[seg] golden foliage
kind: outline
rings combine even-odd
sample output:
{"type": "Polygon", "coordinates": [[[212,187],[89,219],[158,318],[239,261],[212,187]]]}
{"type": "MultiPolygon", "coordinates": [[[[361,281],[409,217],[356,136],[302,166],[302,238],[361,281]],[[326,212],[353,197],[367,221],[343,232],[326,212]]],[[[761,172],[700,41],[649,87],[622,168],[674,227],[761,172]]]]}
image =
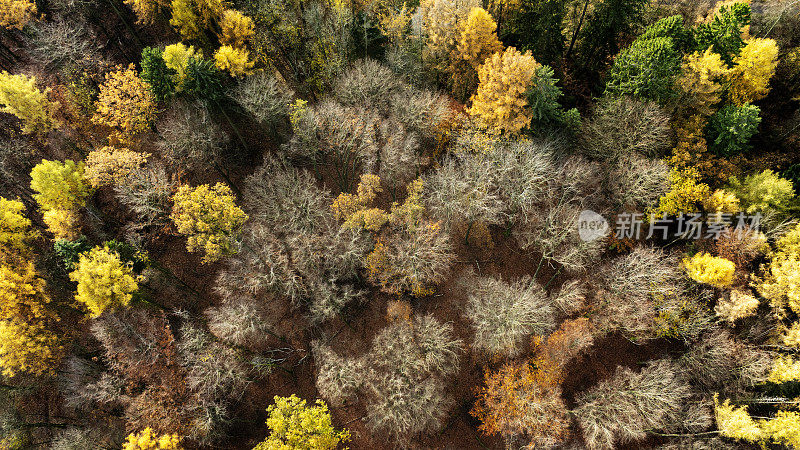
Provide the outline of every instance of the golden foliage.
{"type": "Polygon", "coordinates": [[[699,283],[708,284],[714,287],[723,288],[728,286],[732,283],[735,270],[735,265],[733,262],[723,258],[715,257],[707,253],[698,253],[691,257],[683,260],[682,264],[689,278],[699,283]]]}
{"type": "Polygon", "coordinates": [[[5,265],[0,266],[0,318],[7,320],[33,321],[43,318],[49,315],[43,306],[51,301],[45,292],[45,282],[37,274],[32,262],[28,261],[19,267],[13,267],[5,265]]]}
{"type": "Polygon", "coordinates": [[[0,197],[0,364],[6,377],[20,372],[35,375],[49,374],[57,364],[62,352],[58,338],[45,327],[47,323],[59,318],[44,308],[51,301],[45,290],[45,281],[38,276],[32,260],[32,253],[28,242],[37,235],[30,229],[31,221],[23,216],[24,206],[21,202],[10,200],[0,197]]]}
{"type": "Polygon", "coordinates": [[[763,279],[757,281],[756,286],[759,293],[765,298],[771,301],[772,305],[778,307],[786,305],[794,311],[800,313],[800,255],[794,254],[777,254],[769,264],[766,269],[763,279]]]}
{"type": "Polygon", "coordinates": [[[79,237],[80,216],[76,210],[68,209],[50,209],[43,212],[43,221],[47,226],[49,231],[53,234],[56,239],[62,239],[73,240],[79,237]]]}
{"type": "Polygon", "coordinates": [[[106,310],[128,305],[132,298],[132,293],[138,289],[137,278],[133,273],[130,264],[123,263],[117,253],[105,247],[94,247],[91,251],[81,254],[74,270],[69,276],[71,280],[78,283],[75,298],[89,309],[91,316],[97,317],[106,310]]]}
{"type": "Polygon", "coordinates": [[[800,348],[800,322],[794,322],[790,327],[784,330],[780,337],[781,341],[785,346],[789,347],[800,348]]]}
{"type": "Polygon", "coordinates": [[[676,126],[677,144],[668,162],[670,166],[681,171],[694,171],[697,177],[721,183],[727,182],[730,177],[738,172],[736,165],[729,159],[717,157],[708,151],[704,133],[704,129],[706,125],[706,118],[699,114],[694,114],[676,126]]]}
{"type": "Polygon", "coordinates": [[[202,57],[201,51],[196,52],[194,46],[188,46],[188,47],[181,43],[176,43],[165,47],[162,57],[164,60],[167,67],[176,71],[179,84],[185,79],[187,66],[191,58],[197,58],[202,57]]]}
{"type": "Polygon", "coordinates": [[[104,147],[99,150],[95,150],[89,153],[86,160],[85,176],[94,188],[107,185],[118,184],[124,181],[131,172],[140,167],[145,163],[150,155],[147,153],[140,153],[124,148],[104,147]]]}
{"type": "Polygon", "coordinates": [[[699,206],[707,199],[710,194],[710,190],[709,185],[699,182],[699,175],[697,171],[693,169],[680,170],[673,168],[670,172],[670,180],[671,186],[670,190],[663,196],[659,200],[658,212],[666,213],[670,215],[677,215],[681,213],[688,213],[697,211],[699,206]]]}
{"type": "Polygon", "coordinates": [[[790,356],[779,356],[773,360],[773,367],[768,376],[767,381],[777,384],[796,381],[800,381],[800,360],[796,360],[790,356]]]}
{"type": "Polygon", "coordinates": [[[156,104],[148,86],[136,73],[133,64],[124,69],[120,69],[107,74],[105,81],[100,90],[96,104],[97,110],[92,119],[93,123],[111,127],[116,130],[113,136],[124,143],[130,142],[135,136],[148,130],[155,117],[156,104]]]}
{"type": "Polygon", "coordinates": [[[84,166],[82,162],[76,163],[70,159],[63,162],[44,160],[37,165],[31,170],[31,189],[35,191],[34,198],[42,210],[59,209],[74,209],[84,205],[86,197],[91,193],[84,176],[84,166]]]}
{"type": "Polygon", "coordinates": [[[128,435],[126,441],[123,445],[122,450],[181,450],[180,437],[176,434],[167,434],[159,436],[155,434],[151,428],[147,427],[142,432],[128,435]]]}
{"type": "Polygon", "coordinates": [[[0,0],[0,26],[9,29],[15,29],[22,30],[30,21],[34,20],[37,10],[35,5],[32,1],[26,0],[0,0]]]}
{"type": "Polygon", "coordinates": [[[223,14],[220,25],[221,29],[220,40],[221,44],[231,46],[237,49],[243,49],[246,43],[254,34],[254,24],[252,19],[238,11],[231,9],[226,9],[223,14]]]}
{"type": "Polygon", "coordinates": [[[334,428],[328,408],[324,401],[318,399],[313,406],[307,406],[305,400],[293,395],[287,397],[274,396],[275,403],[267,409],[268,417],[266,422],[271,434],[262,442],[257,445],[253,450],[334,450],[339,444],[350,440],[350,433],[347,429],[339,431],[334,428]]]}
{"type": "Polygon", "coordinates": [[[215,65],[221,70],[229,72],[233,77],[239,77],[250,74],[255,63],[249,60],[249,52],[246,50],[235,48],[228,45],[224,45],[218,49],[214,55],[215,65]]]}
{"type": "Polygon", "coordinates": [[[783,410],[777,412],[772,419],[759,421],[763,434],[776,444],[782,444],[789,448],[800,448],[800,412],[783,410]]]}
{"type": "Polygon", "coordinates": [[[3,107],[2,112],[13,114],[23,122],[22,133],[40,133],[47,132],[57,124],[52,115],[57,105],[48,100],[47,95],[50,89],[48,88],[41,92],[36,86],[36,78],[20,74],[12,75],[3,70],[0,74],[0,103],[3,107]]]}
{"type": "Polygon", "coordinates": [[[685,95],[681,107],[687,107],[702,115],[709,116],[714,112],[713,106],[720,102],[723,89],[723,85],[726,81],[730,71],[719,55],[710,48],[703,53],[696,52],[685,57],[681,75],[676,82],[685,95]]]}
{"type": "Polygon", "coordinates": [[[775,40],[755,38],[747,41],[740,53],[734,60],[735,65],[731,77],[731,83],[728,94],[731,102],[737,106],[740,106],[764,98],[769,91],[769,82],[774,74],[778,64],[778,47],[775,40]]]}
{"type": "Polygon", "coordinates": [[[494,20],[488,12],[482,8],[476,7],[471,10],[467,19],[461,31],[456,48],[458,58],[467,62],[473,69],[477,70],[485,61],[489,57],[495,53],[502,51],[503,47],[496,34],[497,26],[494,20]]]}
{"type": "Polygon", "coordinates": [[[453,92],[466,98],[477,87],[477,72],[480,66],[492,55],[503,50],[503,46],[496,35],[497,25],[491,15],[482,8],[476,7],[471,10],[467,19],[463,24],[455,49],[450,57],[450,64],[448,69],[453,87],[453,92]]]}
{"type": "Polygon", "coordinates": [[[223,13],[226,9],[226,5],[224,0],[172,0],[171,6],[172,10],[172,16],[170,23],[179,33],[186,40],[199,39],[203,37],[204,30],[210,29],[221,20],[223,13]]]}
{"type": "Polygon", "coordinates": [[[144,24],[152,24],[155,20],[157,15],[161,12],[162,8],[165,8],[170,5],[168,0],[125,0],[125,3],[132,7],[138,18],[138,22],[144,24]]]}
{"type": "Polygon", "coordinates": [[[248,218],[247,214],[235,204],[235,199],[229,187],[221,183],[217,183],[213,187],[206,184],[193,189],[189,186],[181,186],[173,197],[174,205],[171,217],[177,226],[178,232],[188,236],[187,247],[189,251],[204,250],[203,262],[215,262],[225,255],[236,253],[236,241],[241,227],[248,218]]]}
{"type": "Polygon", "coordinates": [[[367,208],[368,205],[373,202],[378,193],[382,192],[379,176],[370,174],[363,174],[357,188],[357,194],[342,193],[333,201],[331,208],[336,218],[344,221],[342,226],[346,228],[362,228],[371,231],[377,232],[389,219],[389,214],[378,208],[367,208]]]}
{"type": "Polygon", "coordinates": [[[496,53],[489,58],[485,62],[478,70],[479,84],[477,92],[472,98],[472,105],[467,112],[473,117],[478,125],[492,133],[499,133],[503,132],[516,133],[530,124],[532,117],[532,113],[524,108],[528,105],[526,93],[532,84],[537,68],[541,66],[534,59],[530,51],[523,54],[513,47],[509,47],[503,52],[496,53]]]}
{"type": "Polygon", "coordinates": [[[202,34],[202,30],[199,23],[200,19],[199,15],[195,12],[192,0],[172,0],[171,6],[172,12],[170,23],[184,39],[189,40],[200,38],[202,34]]]}
{"type": "Polygon", "coordinates": [[[0,196],[0,261],[4,264],[18,263],[21,259],[29,259],[30,255],[29,241],[37,236],[35,232],[31,230],[31,221],[23,215],[25,208],[24,204],[18,200],[9,200],[0,196]]]}
{"type": "Polygon", "coordinates": [[[450,56],[455,49],[463,27],[463,23],[468,16],[472,8],[481,6],[480,2],[472,0],[422,0],[419,5],[420,15],[423,22],[424,31],[427,37],[423,54],[425,60],[439,70],[446,71],[450,56]]]}
{"type": "Polygon", "coordinates": [[[12,320],[0,321],[0,364],[3,368],[3,376],[13,376],[20,372],[36,376],[54,373],[54,369],[60,358],[62,349],[57,336],[38,322],[27,323],[22,321],[12,320]]]}
{"type": "Polygon", "coordinates": [[[718,219],[717,222],[720,222],[719,218],[722,213],[735,213],[740,211],[739,206],[739,200],[734,194],[723,189],[717,189],[706,198],[703,201],[703,206],[706,212],[713,215],[718,219]]]}
{"type": "Polygon", "coordinates": [[[752,442],[759,441],[762,437],[762,432],[758,425],[750,416],[747,412],[747,406],[736,407],[730,404],[730,400],[726,399],[723,403],[718,403],[718,394],[714,395],[715,414],[717,425],[721,436],[741,440],[752,442]]]}

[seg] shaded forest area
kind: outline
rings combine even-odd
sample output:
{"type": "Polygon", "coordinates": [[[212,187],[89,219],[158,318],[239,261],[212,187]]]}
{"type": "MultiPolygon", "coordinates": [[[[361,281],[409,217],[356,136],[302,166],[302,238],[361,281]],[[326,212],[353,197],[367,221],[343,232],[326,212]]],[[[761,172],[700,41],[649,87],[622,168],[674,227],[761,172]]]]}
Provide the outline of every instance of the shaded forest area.
{"type": "Polygon", "coordinates": [[[372,0],[0,0],[0,449],[374,449],[391,448],[672,449],[800,448],[800,61],[800,1],[794,0],[372,0]]]}

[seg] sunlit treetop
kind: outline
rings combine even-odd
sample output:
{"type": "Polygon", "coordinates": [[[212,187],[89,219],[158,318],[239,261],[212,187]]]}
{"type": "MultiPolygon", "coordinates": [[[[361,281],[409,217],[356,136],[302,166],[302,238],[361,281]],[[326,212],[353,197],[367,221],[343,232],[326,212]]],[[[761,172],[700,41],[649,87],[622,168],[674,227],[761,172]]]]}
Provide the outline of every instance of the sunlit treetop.
{"type": "Polygon", "coordinates": [[[235,77],[239,77],[250,74],[254,65],[249,59],[249,51],[235,48],[228,45],[224,45],[217,50],[214,56],[215,64],[220,70],[226,71],[235,77]]]}
{"type": "Polygon", "coordinates": [[[156,106],[154,98],[147,84],[137,74],[132,63],[127,68],[114,71],[106,74],[106,79],[101,87],[96,104],[97,110],[92,119],[94,123],[111,127],[116,130],[114,137],[123,142],[129,142],[137,135],[148,130],[155,117],[156,106]]]}
{"type": "Polygon", "coordinates": [[[31,230],[31,221],[24,216],[25,206],[21,201],[7,199],[0,196],[0,254],[2,259],[7,260],[16,256],[21,256],[29,254],[29,241],[35,237],[36,233],[31,230]]]}
{"type": "Polygon", "coordinates": [[[38,193],[32,195],[42,210],[67,210],[80,207],[85,204],[85,200],[91,192],[84,175],[84,164],[80,162],[76,163],[70,159],[63,162],[46,160],[42,161],[31,170],[31,189],[38,193]]]}
{"type": "Polygon", "coordinates": [[[321,400],[317,400],[314,406],[307,406],[306,401],[293,395],[289,397],[274,397],[275,403],[267,409],[268,417],[266,423],[271,432],[266,440],[257,445],[254,450],[333,450],[342,442],[346,442],[351,438],[348,430],[337,431],[333,426],[331,417],[326,404],[321,400]]]}
{"type": "Polygon", "coordinates": [[[533,57],[530,51],[522,53],[513,47],[509,47],[503,52],[496,53],[486,60],[484,64],[478,69],[479,83],[478,90],[472,98],[472,105],[468,112],[476,122],[480,126],[495,134],[503,132],[517,133],[531,124],[532,117],[531,113],[525,109],[528,104],[526,93],[532,84],[537,70],[540,66],[533,57]]]}
{"type": "Polygon", "coordinates": [[[36,85],[36,77],[28,77],[22,74],[12,75],[3,70],[0,74],[0,103],[3,107],[2,112],[13,114],[23,122],[22,133],[35,133],[46,132],[58,124],[51,116],[56,106],[47,99],[49,88],[41,92],[36,85]]]}
{"type": "Polygon", "coordinates": [[[187,67],[190,59],[195,57],[199,58],[202,57],[201,52],[195,50],[193,46],[187,46],[181,43],[176,43],[165,47],[162,56],[167,67],[176,71],[177,72],[178,82],[181,82],[186,76],[187,67]]]}
{"type": "Polygon", "coordinates": [[[176,434],[165,434],[160,436],[156,435],[149,426],[139,433],[132,433],[126,437],[126,441],[123,445],[122,450],[179,450],[182,448],[180,445],[181,438],[176,434]]]}
{"type": "Polygon", "coordinates": [[[162,10],[169,6],[169,0],[125,0],[125,3],[131,6],[138,18],[139,22],[146,24],[152,24],[155,20],[158,14],[162,12],[162,10]]]}
{"type": "Polygon", "coordinates": [[[187,247],[190,252],[200,250],[204,252],[203,262],[213,262],[225,255],[236,253],[236,243],[241,227],[248,218],[244,211],[235,204],[235,199],[229,187],[220,182],[213,186],[203,185],[193,188],[189,186],[181,186],[173,197],[174,205],[171,217],[176,225],[178,232],[188,236],[187,247]]]}
{"type": "Polygon", "coordinates": [[[58,337],[51,331],[38,322],[27,323],[22,321],[12,320],[8,321],[0,321],[0,367],[2,367],[4,376],[13,376],[17,374],[27,374],[36,376],[53,374],[63,352],[58,337]]]}
{"type": "Polygon", "coordinates": [[[248,40],[254,35],[254,24],[252,19],[238,11],[230,9],[226,9],[223,14],[220,25],[221,29],[220,42],[224,45],[228,45],[238,49],[243,48],[248,40]]]}
{"type": "Polygon", "coordinates": [[[96,317],[107,310],[128,305],[132,299],[132,293],[138,289],[137,278],[133,273],[132,266],[121,261],[119,254],[106,247],[98,246],[80,256],[74,270],[69,276],[72,281],[77,282],[77,291],[75,298],[89,309],[91,316],[96,317]]]}
{"type": "Polygon", "coordinates": [[[34,2],[27,0],[0,0],[0,26],[10,29],[22,29],[30,22],[34,20],[37,10],[34,2]]]}

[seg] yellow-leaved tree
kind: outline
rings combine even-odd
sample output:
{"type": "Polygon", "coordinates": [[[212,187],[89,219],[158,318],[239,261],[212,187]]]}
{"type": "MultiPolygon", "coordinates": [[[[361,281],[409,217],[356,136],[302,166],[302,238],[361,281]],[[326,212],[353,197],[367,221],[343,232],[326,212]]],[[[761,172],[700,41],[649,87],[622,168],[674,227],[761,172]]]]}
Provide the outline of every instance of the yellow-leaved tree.
{"type": "Polygon", "coordinates": [[[271,434],[262,442],[257,445],[254,450],[292,449],[297,450],[333,450],[342,442],[350,440],[350,433],[346,430],[336,430],[333,426],[331,417],[326,404],[321,400],[317,400],[315,406],[307,406],[306,401],[292,394],[288,397],[274,396],[275,403],[267,409],[268,417],[266,422],[271,434]]]}
{"type": "Polygon", "coordinates": [[[761,440],[762,436],[762,431],[756,422],[748,414],[746,406],[736,407],[730,404],[730,400],[726,399],[723,403],[719,403],[717,394],[714,395],[715,416],[720,435],[729,438],[754,442],[761,440]]]}
{"type": "Polygon", "coordinates": [[[770,254],[771,260],[766,266],[763,278],[757,282],[756,287],[759,293],[777,307],[787,306],[796,313],[800,313],[800,225],[797,226],[777,241],[775,251],[770,254]]]}
{"type": "Polygon", "coordinates": [[[139,134],[147,130],[155,117],[156,106],[154,98],[147,84],[137,74],[132,63],[127,69],[119,69],[110,73],[106,74],[105,82],[101,85],[96,104],[97,111],[92,118],[93,123],[108,126],[115,129],[113,137],[124,143],[129,143],[139,134]]]}
{"type": "Polygon", "coordinates": [[[42,161],[31,170],[31,188],[38,193],[32,196],[43,210],[55,209],[74,209],[84,205],[86,197],[90,194],[90,190],[86,183],[84,175],[84,166],[82,162],[76,163],[70,159],[63,162],[47,160],[42,161]]]}
{"type": "Polygon", "coordinates": [[[210,29],[221,20],[225,9],[225,2],[222,0],[173,0],[171,4],[172,10],[172,17],[170,21],[171,25],[176,28],[183,38],[187,40],[197,39],[202,37],[204,30],[210,29]]]}
{"type": "Polygon", "coordinates": [[[522,53],[513,47],[509,47],[503,52],[494,53],[478,70],[479,84],[476,94],[472,98],[472,105],[467,111],[481,128],[486,128],[489,133],[499,133],[503,132],[516,133],[529,125],[532,119],[532,113],[524,108],[528,105],[526,93],[533,83],[536,71],[540,66],[533,57],[530,51],[522,53]]]}
{"type": "Polygon", "coordinates": [[[97,246],[88,252],[81,254],[73,272],[69,276],[71,280],[78,283],[75,298],[89,309],[91,316],[96,317],[107,310],[122,306],[127,306],[132,298],[132,293],[138,289],[137,277],[133,273],[131,264],[121,261],[119,254],[105,246],[97,246]]]}
{"type": "Polygon", "coordinates": [[[58,338],[47,326],[59,318],[45,308],[50,299],[46,292],[44,280],[38,276],[32,260],[33,254],[27,242],[36,235],[30,228],[31,222],[21,214],[24,209],[22,202],[0,198],[0,365],[5,376],[12,376],[17,373],[25,373],[39,375],[50,373],[57,364],[62,350],[58,338]]]}
{"type": "Polygon", "coordinates": [[[36,86],[36,78],[20,74],[12,75],[3,70],[0,74],[0,103],[3,107],[2,112],[13,114],[23,122],[22,133],[36,133],[48,131],[57,124],[52,115],[56,105],[47,99],[48,88],[41,92],[36,86]]]}
{"type": "Polygon", "coordinates": [[[201,36],[202,30],[200,26],[200,18],[194,9],[192,0],[173,0],[171,4],[172,14],[170,23],[184,39],[189,40],[197,39],[201,36]]]}
{"type": "Polygon", "coordinates": [[[122,183],[131,172],[140,167],[145,163],[150,155],[146,153],[140,153],[124,148],[116,148],[108,146],[89,153],[86,160],[85,176],[94,188],[102,186],[122,183]]]}
{"type": "Polygon", "coordinates": [[[34,19],[37,12],[34,2],[27,0],[0,0],[0,26],[10,29],[14,28],[21,30],[31,21],[34,19]]]}
{"type": "Polygon", "coordinates": [[[177,73],[177,81],[179,85],[185,78],[187,67],[190,59],[203,57],[202,56],[201,52],[196,52],[193,46],[188,46],[188,47],[181,43],[176,43],[165,47],[162,57],[167,67],[176,71],[177,73]]]}
{"type": "Polygon", "coordinates": [[[800,448],[800,412],[783,410],[777,412],[773,418],[769,420],[761,420],[759,423],[764,434],[774,443],[795,449],[800,448]]]}
{"type": "Polygon", "coordinates": [[[684,259],[682,264],[688,275],[691,279],[699,283],[708,284],[714,287],[721,288],[729,286],[732,282],[735,271],[735,263],[726,259],[713,256],[707,253],[698,253],[691,257],[684,259]]]}
{"type": "Polygon", "coordinates": [[[79,221],[78,209],[85,205],[86,197],[92,192],[84,176],[84,166],[82,162],[76,163],[70,159],[63,162],[43,160],[31,170],[31,188],[38,193],[33,195],[43,213],[43,220],[48,225],[48,229],[58,238],[74,239],[77,235],[77,229],[79,221]]]}
{"type": "Polygon", "coordinates": [[[0,262],[7,264],[17,263],[23,259],[29,259],[30,255],[30,250],[28,244],[30,240],[36,237],[36,233],[30,229],[31,225],[31,221],[23,215],[25,208],[24,204],[20,201],[16,200],[9,200],[0,196],[0,262]]]}
{"type": "Polygon", "coordinates": [[[38,375],[52,374],[60,359],[62,349],[59,339],[54,333],[39,322],[27,322],[15,320],[0,321],[0,365],[5,376],[13,376],[19,373],[38,375]]]}
{"type": "Polygon", "coordinates": [[[136,14],[140,23],[145,24],[152,24],[159,13],[165,8],[169,6],[169,0],[125,0],[124,2],[130,6],[136,14]]]}
{"type": "Polygon", "coordinates": [[[446,71],[450,57],[455,49],[459,39],[463,25],[472,9],[481,6],[481,2],[476,0],[422,0],[419,7],[422,24],[426,39],[423,57],[428,64],[441,71],[446,71]]]}
{"type": "Polygon", "coordinates": [[[18,320],[26,322],[31,322],[44,318],[48,315],[44,307],[50,300],[45,291],[45,282],[37,275],[33,262],[27,261],[16,267],[7,265],[0,266],[0,318],[7,320],[18,320]]]}
{"type": "Polygon", "coordinates": [[[180,450],[180,436],[176,434],[166,434],[160,436],[154,433],[149,426],[139,433],[132,433],[126,437],[126,441],[123,445],[122,450],[180,450]]]}
{"type": "Polygon", "coordinates": [[[480,66],[492,55],[503,50],[503,46],[496,35],[497,25],[489,13],[482,8],[476,7],[471,10],[467,19],[464,23],[454,52],[451,56],[449,70],[453,87],[453,92],[458,96],[466,98],[472,93],[477,85],[477,72],[480,66]]]}
{"type": "Polygon", "coordinates": [[[187,246],[188,251],[204,251],[203,262],[213,262],[218,260],[223,256],[237,252],[236,243],[241,227],[248,218],[247,214],[235,204],[235,199],[229,187],[220,182],[213,186],[203,185],[193,188],[189,186],[181,186],[173,197],[174,204],[171,216],[180,234],[188,235],[187,246]]]}
{"type": "Polygon", "coordinates": [[[763,98],[769,93],[769,82],[774,74],[778,64],[778,47],[775,41],[771,39],[752,38],[748,40],[738,56],[734,60],[735,65],[732,72],[729,93],[730,101],[738,107],[763,98]]]}
{"type": "Polygon", "coordinates": [[[235,48],[228,45],[224,45],[215,52],[214,57],[215,65],[221,70],[229,72],[233,77],[240,77],[251,73],[254,63],[249,60],[249,53],[247,50],[235,48]]]}
{"type": "Polygon", "coordinates": [[[253,36],[255,31],[253,20],[249,17],[236,10],[230,9],[226,9],[223,14],[220,25],[221,31],[220,40],[221,44],[231,46],[238,49],[244,48],[247,41],[253,36]]]}
{"type": "Polygon", "coordinates": [[[488,12],[482,8],[476,7],[471,10],[467,19],[463,26],[458,40],[457,47],[458,58],[466,61],[476,70],[484,63],[486,59],[495,53],[501,51],[503,47],[496,34],[497,24],[488,12]]]}
{"type": "Polygon", "coordinates": [[[659,199],[659,205],[657,209],[658,213],[666,213],[670,215],[676,215],[682,212],[693,212],[698,210],[698,206],[702,204],[711,195],[710,188],[707,184],[700,182],[700,175],[696,169],[691,167],[684,170],[675,169],[671,169],[669,177],[671,186],[669,191],[659,199]]]}
{"type": "Polygon", "coordinates": [[[697,113],[707,116],[711,115],[715,111],[712,107],[721,101],[721,95],[723,91],[723,85],[731,72],[719,55],[710,48],[703,53],[697,52],[686,56],[682,65],[681,74],[677,81],[678,86],[684,94],[685,99],[682,103],[683,107],[690,109],[697,113]]]}

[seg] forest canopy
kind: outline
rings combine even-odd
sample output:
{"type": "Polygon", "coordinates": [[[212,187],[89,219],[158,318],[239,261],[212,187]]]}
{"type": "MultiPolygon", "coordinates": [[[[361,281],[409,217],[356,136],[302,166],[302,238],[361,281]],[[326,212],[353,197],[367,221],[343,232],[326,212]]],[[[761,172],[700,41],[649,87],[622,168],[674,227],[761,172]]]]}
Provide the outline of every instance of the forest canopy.
{"type": "Polygon", "coordinates": [[[800,449],[800,2],[792,0],[292,0],[0,0],[0,448],[12,450],[367,449],[415,448],[500,449],[800,449]]]}

